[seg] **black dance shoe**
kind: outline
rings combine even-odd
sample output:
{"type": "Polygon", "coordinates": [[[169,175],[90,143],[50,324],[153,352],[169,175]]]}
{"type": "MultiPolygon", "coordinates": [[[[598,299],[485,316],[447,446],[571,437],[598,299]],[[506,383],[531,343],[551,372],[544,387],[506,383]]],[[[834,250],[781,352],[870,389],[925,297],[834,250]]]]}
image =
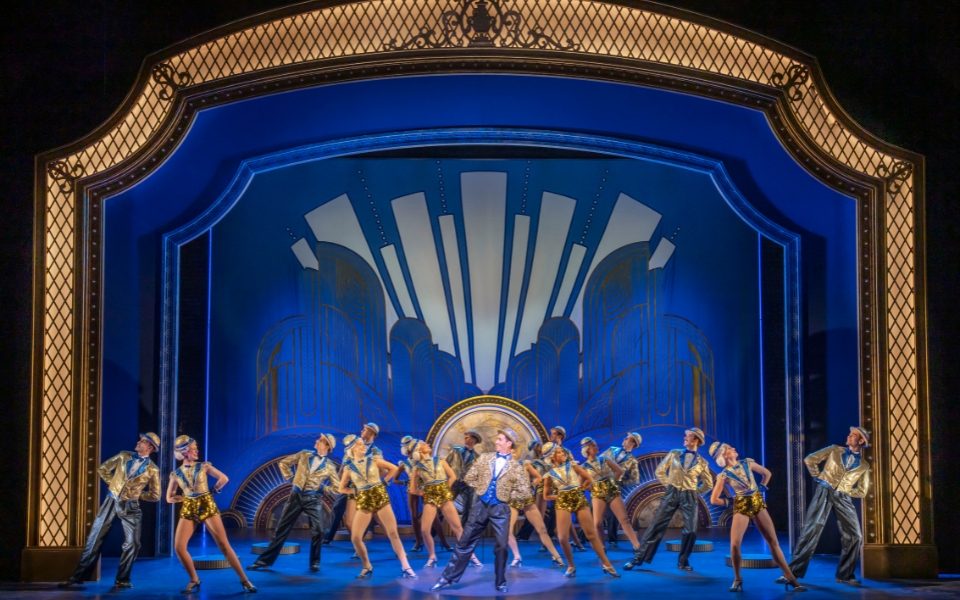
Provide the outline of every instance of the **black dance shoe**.
{"type": "Polygon", "coordinates": [[[437,580],[433,586],[431,586],[430,591],[435,591],[433,592],[439,591],[450,586],[453,583],[442,577],[437,580]]]}

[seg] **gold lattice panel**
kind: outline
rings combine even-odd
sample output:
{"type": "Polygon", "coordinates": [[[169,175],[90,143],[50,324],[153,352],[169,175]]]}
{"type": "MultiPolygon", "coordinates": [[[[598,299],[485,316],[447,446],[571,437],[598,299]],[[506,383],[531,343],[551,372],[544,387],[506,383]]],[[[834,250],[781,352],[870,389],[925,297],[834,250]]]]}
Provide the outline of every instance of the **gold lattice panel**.
{"type": "MultiPolygon", "coordinates": [[[[465,47],[466,37],[439,45],[436,32],[444,12],[459,5],[453,1],[381,0],[326,7],[257,24],[198,45],[152,66],[150,77],[127,110],[104,135],[75,152],[47,164],[43,323],[40,465],[40,545],[59,546],[68,544],[69,503],[70,420],[74,391],[72,370],[77,338],[72,329],[76,251],[74,182],[118,166],[152,141],[171,112],[179,90],[281,68],[312,65],[350,57],[389,57],[402,44],[432,30],[435,34],[425,39],[436,47],[465,47]]],[[[533,30],[558,43],[545,49],[569,53],[572,58],[619,58],[654,67],[676,69],[779,89],[786,94],[793,114],[813,143],[829,156],[857,172],[887,180],[885,249],[886,269],[886,313],[890,450],[899,460],[892,466],[894,543],[920,543],[920,459],[916,312],[913,166],[879,150],[840,122],[809,74],[812,68],[756,42],[701,24],[639,8],[579,0],[519,0],[508,5],[522,17],[526,38],[507,45],[515,52],[541,53],[528,34],[533,30]]],[[[409,47],[405,52],[431,48],[429,44],[409,47]]]]}

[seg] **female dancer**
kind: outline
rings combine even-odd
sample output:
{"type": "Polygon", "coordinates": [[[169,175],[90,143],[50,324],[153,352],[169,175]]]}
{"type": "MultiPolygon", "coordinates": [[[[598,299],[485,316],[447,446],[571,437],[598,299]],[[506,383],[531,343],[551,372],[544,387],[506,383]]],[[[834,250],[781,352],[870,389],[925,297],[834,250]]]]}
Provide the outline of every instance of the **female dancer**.
{"type": "MultiPolygon", "coordinates": [[[[538,508],[538,501],[542,496],[543,485],[541,472],[534,464],[534,460],[540,464],[544,464],[538,459],[528,459],[523,461],[524,467],[532,481],[531,496],[520,500],[510,501],[511,513],[508,532],[509,530],[508,544],[514,557],[509,567],[522,567],[522,559],[514,532],[516,522],[520,512],[524,513],[526,519],[538,534],[542,544],[550,553],[554,564],[562,568],[565,566],[551,539],[546,527],[542,514],[538,508]]],[[[539,448],[539,441],[533,441],[528,448],[532,451],[539,448]]]]}
{"type": "Polygon", "coordinates": [[[213,490],[219,492],[229,481],[228,477],[208,462],[198,462],[199,451],[195,439],[185,435],[179,435],[174,442],[174,456],[182,465],[172,473],[166,494],[166,502],[171,503],[181,503],[180,518],[175,531],[175,552],[190,577],[190,583],[181,591],[187,594],[198,591],[201,583],[187,548],[188,542],[197,526],[202,522],[213,537],[218,547],[241,580],[244,592],[257,592],[256,587],[248,580],[237,556],[229,543],[221,517],[208,485],[208,475],[217,480],[213,490]],[[176,495],[178,485],[182,491],[182,495],[176,495]]]}
{"type": "Polygon", "coordinates": [[[581,440],[581,452],[585,459],[583,466],[593,480],[593,484],[591,488],[591,499],[593,511],[594,525],[598,532],[602,530],[602,524],[605,512],[608,506],[623,529],[632,546],[635,553],[639,550],[639,543],[636,533],[628,519],[617,480],[621,479],[625,472],[623,468],[616,461],[606,456],[599,456],[598,445],[592,437],[586,437],[581,440]]]}
{"type": "Polygon", "coordinates": [[[397,466],[384,460],[379,456],[365,454],[368,448],[362,438],[350,434],[343,439],[345,451],[343,471],[338,492],[353,495],[356,501],[356,510],[350,529],[352,543],[364,566],[357,577],[361,579],[372,575],[373,569],[363,537],[371,520],[375,514],[385,530],[395,553],[402,565],[402,577],[415,579],[416,575],[410,566],[398,534],[396,518],[392,510],[384,482],[393,479],[399,470],[397,466]],[[387,472],[386,478],[381,479],[381,468],[387,472]]]}
{"type": "Polygon", "coordinates": [[[793,591],[803,592],[808,590],[799,583],[791,571],[785,559],[777,539],[775,529],[761,493],[761,488],[765,489],[772,476],[772,472],[749,458],[739,461],[737,450],[729,445],[718,441],[711,444],[709,452],[722,470],[716,480],[711,496],[711,503],[715,505],[729,506],[729,499],[721,497],[724,491],[724,486],[728,484],[734,493],[733,518],[730,530],[731,559],[735,577],[729,591],[738,592],[743,590],[741,575],[741,549],[743,537],[748,524],[752,520],[770,548],[772,556],[783,572],[788,586],[792,586],[793,591]],[[761,474],[762,480],[758,486],[753,473],[761,474]]]}
{"type": "Polygon", "coordinates": [[[570,531],[572,527],[572,515],[575,513],[588,540],[601,561],[603,572],[614,577],[620,576],[609,561],[595,527],[584,493],[592,484],[592,479],[587,471],[571,460],[570,454],[561,446],[549,442],[542,447],[542,455],[551,467],[545,476],[544,487],[544,498],[555,501],[557,535],[568,562],[568,567],[564,574],[567,577],[574,577],[577,573],[570,541],[570,531]]]}
{"type": "MultiPolygon", "coordinates": [[[[411,552],[420,552],[424,546],[424,537],[421,532],[422,515],[421,502],[421,497],[413,493],[411,485],[414,478],[414,470],[413,461],[411,456],[418,440],[408,435],[400,439],[401,447],[401,454],[404,458],[398,463],[399,471],[398,476],[405,473],[408,479],[401,483],[407,486],[408,507],[411,515],[411,523],[415,539],[415,545],[411,548],[411,552]]],[[[439,540],[442,547],[448,551],[453,551],[446,539],[440,520],[435,519],[430,534],[439,540]]]]}
{"type": "MultiPolygon", "coordinates": [[[[413,467],[410,483],[410,493],[423,498],[423,512],[420,525],[428,553],[428,560],[424,568],[436,567],[437,561],[431,530],[439,510],[447,521],[456,539],[461,537],[463,528],[453,501],[454,497],[451,487],[457,479],[453,470],[446,461],[438,457],[432,456],[432,449],[428,443],[422,440],[414,440],[410,445],[410,460],[413,467]]],[[[475,555],[471,555],[471,562],[475,565],[483,566],[475,555]]]]}

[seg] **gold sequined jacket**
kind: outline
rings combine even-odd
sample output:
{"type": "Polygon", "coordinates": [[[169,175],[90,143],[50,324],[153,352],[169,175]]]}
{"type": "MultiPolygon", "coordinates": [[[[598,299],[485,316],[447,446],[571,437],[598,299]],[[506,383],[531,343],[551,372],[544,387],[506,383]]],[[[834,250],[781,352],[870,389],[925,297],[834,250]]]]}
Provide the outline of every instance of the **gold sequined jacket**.
{"type": "MultiPolygon", "coordinates": [[[[519,501],[530,497],[530,483],[528,475],[520,460],[511,459],[504,468],[498,479],[497,488],[497,498],[502,502],[519,501]]],[[[464,482],[472,487],[479,496],[487,491],[493,476],[493,468],[496,457],[496,452],[482,453],[473,463],[464,478],[464,482]]]]}
{"type": "Polygon", "coordinates": [[[858,464],[849,469],[844,466],[843,458],[846,448],[842,446],[832,445],[807,455],[803,460],[808,470],[813,477],[827,484],[837,491],[855,498],[863,498],[869,493],[871,472],[870,463],[861,456],[858,464]],[[824,467],[819,467],[822,462],[824,467]]]}
{"type": "Polygon", "coordinates": [[[634,484],[639,483],[639,476],[638,461],[634,455],[620,447],[612,446],[603,452],[600,456],[605,456],[615,461],[623,469],[624,473],[619,479],[623,484],[634,484]]]}
{"type": "Polygon", "coordinates": [[[713,476],[705,459],[698,453],[689,469],[684,468],[684,449],[676,449],[670,451],[662,460],[655,470],[656,478],[665,486],[672,486],[683,491],[694,491],[699,494],[703,494],[711,490],[713,486],[713,476]]]}
{"type": "Polygon", "coordinates": [[[320,490],[321,486],[334,484],[339,481],[335,464],[327,456],[321,457],[311,450],[303,450],[279,460],[278,467],[284,479],[293,479],[292,483],[294,487],[306,492],[314,492],[320,490]]]}
{"type": "Polygon", "coordinates": [[[111,494],[121,501],[138,500],[157,502],[160,498],[160,486],[159,469],[148,457],[143,464],[132,476],[128,478],[128,471],[132,460],[137,456],[130,452],[121,452],[101,464],[98,469],[99,476],[107,485],[111,494]]]}

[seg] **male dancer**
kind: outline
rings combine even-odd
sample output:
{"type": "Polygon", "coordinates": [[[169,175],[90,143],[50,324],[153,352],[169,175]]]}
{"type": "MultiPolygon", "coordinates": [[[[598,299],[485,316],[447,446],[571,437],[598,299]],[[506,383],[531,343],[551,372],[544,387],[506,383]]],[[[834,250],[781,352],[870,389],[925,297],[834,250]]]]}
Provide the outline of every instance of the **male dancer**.
{"type": "MultiPolygon", "coordinates": [[[[355,500],[346,494],[339,494],[334,502],[332,510],[332,519],[328,530],[323,540],[323,544],[329,544],[335,536],[341,522],[346,514],[346,523],[348,530],[355,510],[355,500]]],[[[379,426],[372,421],[362,426],[360,435],[367,447],[367,455],[382,458],[383,454],[381,450],[373,444],[379,433],[379,426]]],[[[370,529],[374,526],[375,521],[371,520],[370,529]]]]}
{"type": "Polygon", "coordinates": [[[564,426],[556,425],[549,430],[549,437],[550,441],[558,445],[558,446],[562,446],[567,434],[564,426]]]}
{"type": "Polygon", "coordinates": [[[465,481],[476,491],[477,500],[449,562],[437,582],[432,586],[431,591],[438,591],[458,581],[462,576],[478,541],[488,525],[492,525],[495,535],[495,585],[497,592],[503,593],[507,592],[505,573],[506,569],[510,512],[509,501],[522,499],[530,496],[530,480],[522,464],[512,456],[517,437],[511,430],[499,430],[495,443],[496,452],[484,453],[477,458],[465,476],[465,481]]]}
{"type": "Polygon", "coordinates": [[[285,480],[293,479],[292,491],[285,505],[272,540],[266,549],[248,569],[255,570],[268,568],[275,562],[298,517],[304,512],[307,516],[312,533],[309,557],[310,570],[316,572],[320,567],[321,543],[331,513],[324,505],[322,498],[324,491],[339,481],[336,467],[327,457],[336,445],[336,439],[332,434],[322,433],[316,438],[313,450],[304,450],[288,456],[277,464],[285,480]]]}
{"type": "Polygon", "coordinates": [[[464,478],[477,457],[478,453],[475,446],[483,441],[480,434],[477,430],[471,429],[464,432],[464,445],[454,445],[446,458],[446,462],[450,465],[457,477],[457,481],[453,485],[452,490],[459,499],[462,507],[461,522],[466,523],[469,519],[470,512],[475,500],[475,495],[473,489],[465,483],[464,478]]]}
{"type": "MultiPolygon", "coordinates": [[[[860,585],[855,576],[862,536],[857,512],[851,498],[864,498],[870,490],[870,462],[861,456],[862,449],[869,447],[869,433],[861,427],[850,427],[845,446],[832,445],[812,453],[803,459],[809,472],[818,484],[807,510],[803,528],[794,549],[789,567],[798,579],[804,576],[831,510],[835,508],[841,539],[841,554],[835,577],[838,582],[850,585],[860,585]]],[[[783,584],[786,578],[781,577],[776,581],[783,584]]]]}
{"type": "Polygon", "coordinates": [[[133,588],[130,579],[133,563],[139,553],[142,516],[138,501],[157,502],[160,497],[159,469],[149,457],[160,449],[160,438],[156,433],[148,432],[140,434],[134,453],[123,451],[101,464],[98,469],[99,476],[108,485],[109,493],[102,503],[90,531],[78,564],[73,573],[60,587],[68,587],[79,584],[88,579],[100,554],[100,549],[114,519],[119,518],[122,524],[124,536],[119,566],[115,579],[114,590],[133,588]]]}
{"type": "Polygon", "coordinates": [[[650,526],[646,530],[632,560],[624,564],[624,569],[629,570],[638,565],[651,562],[659,544],[674,514],[679,510],[683,514],[684,525],[682,531],[681,546],[677,568],[686,571],[693,571],[689,563],[689,557],[695,547],[698,507],[697,496],[711,490],[713,486],[713,477],[706,460],[698,454],[698,450],[705,440],[704,433],[697,427],[685,430],[683,441],[684,449],[671,450],[660,463],[655,472],[656,477],[667,489],[650,526]]]}

